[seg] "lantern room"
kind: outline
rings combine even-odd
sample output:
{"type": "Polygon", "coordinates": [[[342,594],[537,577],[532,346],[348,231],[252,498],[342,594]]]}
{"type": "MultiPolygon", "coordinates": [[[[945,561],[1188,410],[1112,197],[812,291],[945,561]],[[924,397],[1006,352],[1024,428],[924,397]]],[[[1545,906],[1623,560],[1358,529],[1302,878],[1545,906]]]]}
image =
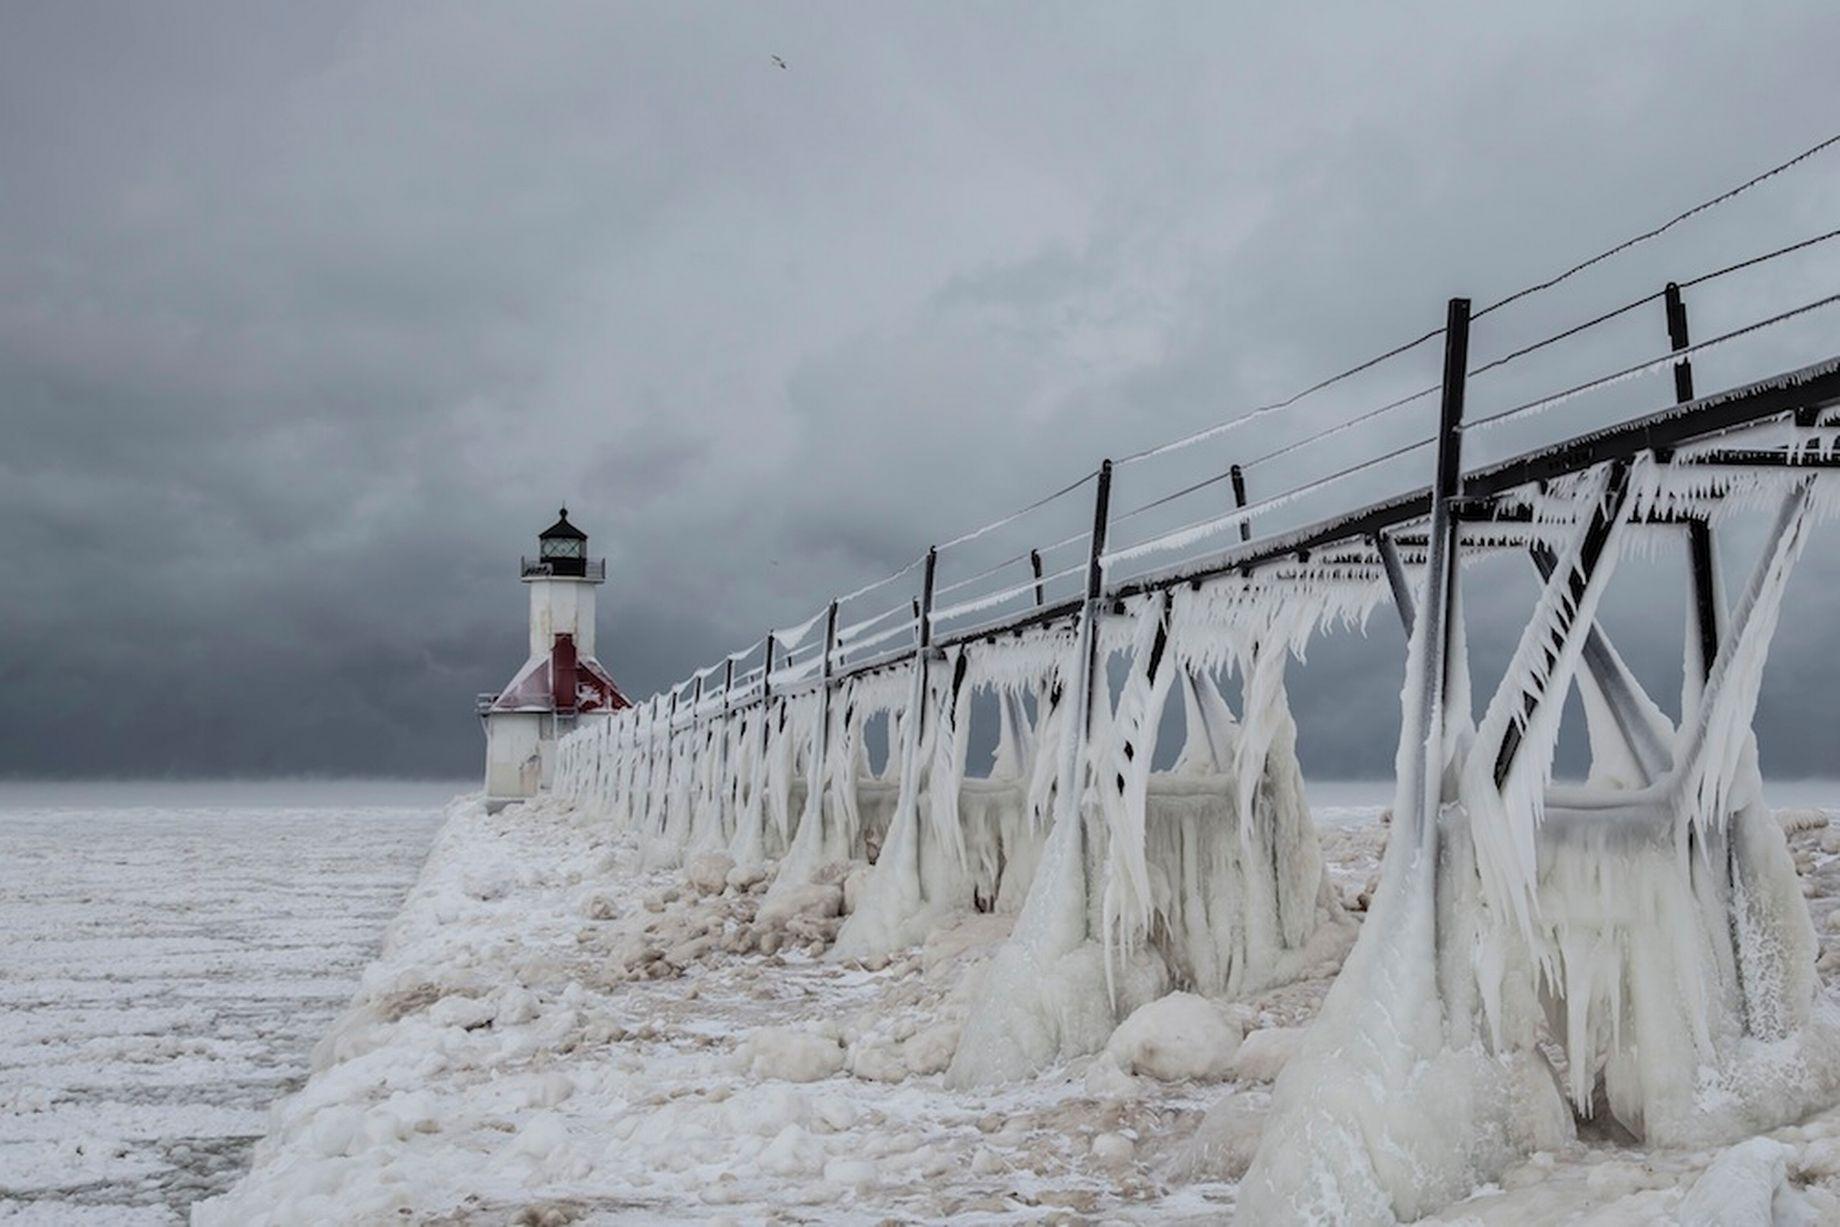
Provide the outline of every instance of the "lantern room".
{"type": "MultiPolygon", "coordinates": [[[[587,534],[569,521],[567,507],[562,507],[556,522],[539,534],[539,551],[536,560],[524,559],[523,573],[527,577],[542,575],[561,577],[588,578],[587,534]]],[[[604,578],[604,568],[596,579],[604,578]]]]}

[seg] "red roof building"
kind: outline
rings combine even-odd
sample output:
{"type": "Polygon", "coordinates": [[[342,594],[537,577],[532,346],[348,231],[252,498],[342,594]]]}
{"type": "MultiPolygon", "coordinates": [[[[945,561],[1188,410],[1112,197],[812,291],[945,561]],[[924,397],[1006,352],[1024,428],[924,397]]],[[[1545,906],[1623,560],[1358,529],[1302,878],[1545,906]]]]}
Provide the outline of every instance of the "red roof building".
{"type": "Polygon", "coordinates": [[[569,521],[564,507],[557,522],[540,534],[538,556],[521,560],[520,574],[529,591],[530,655],[505,688],[496,694],[480,695],[477,707],[487,735],[486,787],[489,810],[532,796],[550,783],[556,740],[585,719],[606,715],[631,705],[605,668],[595,658],[595,590],[605,580],[605,563],[587,556],[587,535],[569,521]]]}

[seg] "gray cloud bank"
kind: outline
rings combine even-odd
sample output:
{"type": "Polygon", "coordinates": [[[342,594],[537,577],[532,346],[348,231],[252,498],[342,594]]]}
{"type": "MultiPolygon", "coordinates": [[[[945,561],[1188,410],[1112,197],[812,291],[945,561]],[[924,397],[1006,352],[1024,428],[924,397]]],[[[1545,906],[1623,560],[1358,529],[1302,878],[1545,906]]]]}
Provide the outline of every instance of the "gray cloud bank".
{"type": "MultiPolygon", "coordinates": [[[[0,772],[20,775],[472,772],[481,754],[470,698],[507,680],[524,650],[516,557],[565,500],[609,559],[600,656],[641,695],[956,532],[1131,448],[1199,426],[1437,323],[1448,294],[1491,295],[1548,272],[1828,134],[1840,13],[1831,5],[1290,6],[602,5],[327,4],[5,5],[0,28],[0,772]]],[[[1819,535],[1793,591],[1759,719],[1766,766],[1787,775],[1834,772],[1840,573],[1831,528],[1819,535]]],[[[1380,775],[1392,763],[1399,639],[1382,610],[1367,635],[1323,641],[1292,683],[1308,765],[1325,776],[1380,775]]],[[[1803,167],[1653,257],[1604,274],[1598,305],[1650,291],[1663,277],[1834,224],[1840,156],[1803,167]]],[[[1609,616],[1644,675],[1678,685],[1679,577],[1662,559],[1609,616]]],[[[1505,652],[1533,586],[1525,576],[1478,595],[1478,654],[1505,652]]]]}

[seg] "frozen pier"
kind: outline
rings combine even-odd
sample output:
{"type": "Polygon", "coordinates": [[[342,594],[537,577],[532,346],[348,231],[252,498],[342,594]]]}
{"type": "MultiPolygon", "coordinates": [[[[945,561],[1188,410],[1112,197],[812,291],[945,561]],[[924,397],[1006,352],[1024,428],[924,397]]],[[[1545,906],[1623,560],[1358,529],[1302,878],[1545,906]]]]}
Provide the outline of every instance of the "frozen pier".
{"type": "MultiPolygon", "coordinates": [[[[1424,1215],[1587,1128],[1613,1127],[1657,1147],[1710,1146],[1788,1123],[1840,1097],[1840,1025],[1815,978],[1816,939],[1783,835],[1764,808],[1751,715],[1794,568],[1840,493],[1840,359],[1815,321],[1840,294],[1773,308],[1695,342],[1681,283],[1532,339],[1505,329],[1525,294],[1477,310],[1454,298],[1441,328],[1339,377],[1376,385],[1360,411],[1298,427],[1289,400],[1098,468],[1049,497],[928,550],[910,565],[560,743],[557,792],[642,840],[654,868],[716,854],[747,871],[776,868],[769,898],[793,898],[832,875],[851,874],[858,900],[834,935],[838,957],[885,960],[966,914],[1017,917],[944,1075],[955,1088],[1009,1082],[1098,1049],[1130,1013],[1179,989],[1232,999],[1339,965],[1355,927],[1324,875],[1285,688],[1314,637],[1397,616],[1409,638],[1390,850],[1368,922],[1276,1102],[1244,1192],[1259,1221],[1385,1222],[1424,1215]],[[1597,610],[1626,557],[1678,559],[1683,669],[1678,696],[1659,696],[1626,665],[1597,610]],[[1462,582],[1468,572],[1525,588],[1524,632],[1491,688],[1473,687],[1462,582]],[[1580,694],[1592,759],[1586,785],[1553,785],[1564,704],[1580,694]],[[1606,361],[1597,330],[1644,317],[1652,330],[1637,361],[1606,361]],[[995,753],[980,771],[967,758],[978,722],[995,753]],[[1411,367],[1434,356],[1436,381],[1419,386],[1411,367]],[[1472,359],[1472,335],[1503,357],[1472,359]]],[[[1697,295],[1810,246],[1799,242],[1686,280],[1697,295]]]]}

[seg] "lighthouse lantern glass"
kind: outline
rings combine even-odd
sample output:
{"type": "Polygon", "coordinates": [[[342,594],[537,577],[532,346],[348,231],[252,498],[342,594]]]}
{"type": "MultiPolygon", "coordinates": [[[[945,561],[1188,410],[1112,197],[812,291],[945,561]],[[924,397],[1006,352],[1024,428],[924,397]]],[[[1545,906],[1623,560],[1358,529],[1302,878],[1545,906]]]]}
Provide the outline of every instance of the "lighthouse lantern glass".
{"type": "Polygon", "coordinates": [[[541,556],[546,559],[578,559],[584,557],[584,542],[576,538],[545,538],[540,543],[541,556]]]}

